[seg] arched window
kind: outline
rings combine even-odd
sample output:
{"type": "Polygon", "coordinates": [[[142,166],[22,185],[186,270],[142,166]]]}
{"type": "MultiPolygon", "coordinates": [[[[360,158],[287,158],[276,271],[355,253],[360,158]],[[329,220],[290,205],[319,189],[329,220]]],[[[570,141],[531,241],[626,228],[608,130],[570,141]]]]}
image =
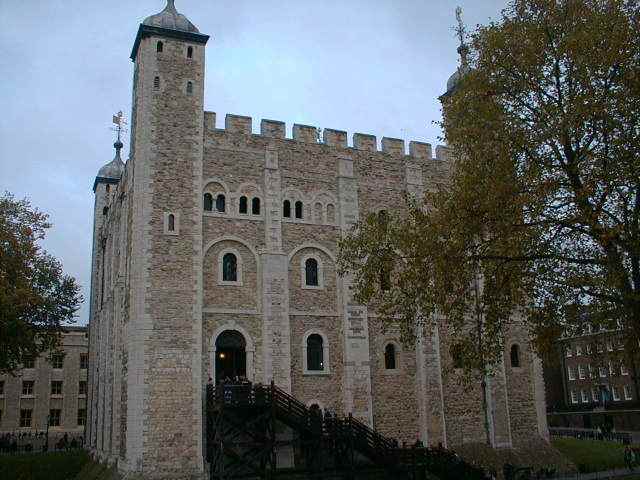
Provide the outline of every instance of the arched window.
{"type": "Polygon", "coordinates": [[[301,201],[297,201],[296,203],[295,201],[295,217],[298,219],[302,219],[303,217],[303,205],[301,201]]]}
{"type": "Polygon", "coordinates": [[[157,90],[160,88],[160,78],[159,76],[155,76],[154,81],[154,89],[157,90]]]}
{"type": "Polygon", "coordinates": [[[239,201],[239,213],[242,214],[247,214],[248,212],[248,200],[246,196],[242,196],[239,201]]]}
{"type": "Polygon", "coordinates": [[[318,261],[314,258],[308,258],[305,262],[305,282],[307,286],[319,286],[318,261]]]}
{"type": "Polygon", "coordinates": [[[315,220],[316,222],[321,223],[323,222],[323,207],[321,203],[317,202],[314,206],[314,210],[315,220]]]}
{"type": "Polygon", "coordinates": [[[169,232],[174,232],[175,230],[175,218],[174,214],[169,214],[167,218],[167,223],[168,227],[167,228],[169,232]]]}
{"type": "Polygon", "coordinates": [[[109,207],[105,206],[103,209],[103,215],[107,215],[109,210],[109,207]]]}
{"type": "Polygon", "coordinates": [[[189,81],[187,82],[186,91],[187,95],[192,95],[193,93],[193,82],[189,81]]]}
{"type": "Polygon", "coordinates": [[[209,193],[205,193],[204,195],[203,206],[205,211],[212,211],[213,209],[213,198],[211,194],[209,193]]]}
{"type": "Polygon", "coordinates": [[[291,216],[291,202],[288,200],[284,200],[283,205],[283,217],[288,218],[292,217],[291,216]]]}
{"type": "Polygon", "coordinates": [[[187,58],[191,59],[192,57],[193,59],[193,47],[189,46],[187,50],[187,58]]]}
{"type": "Polygon", "coordinates": [[[327,207],[327,222],[331,224],[335,223],[335,208],[333,204],[328,204],[327,207]]]}
{"type": "Polygon", "coordinates": [[[255,196],[252,200],[252,214],[255,215],[260,215],[260,199],[256,197],[255,196]]]}
{"type": "Polygon", "coordinates": [[[510,353],[511,365],[512,367],[517,368],[521,366],[520,357],[520,350],[518,345],[512,345],[510,353]]]}
{"type": "Polygon", "coordinates": [[[218,194],[216,198],[216,211],[222,213],[224,213],[226,209],[226,202],[225,195],[221,194],[218,194]]]}
{"type": "Polygon", "coordinates": [[[223,281],[230,282],[236,282],[238,278],[237,265],[237,257],[232,253],[226,253],[223,258],[223,281]]]}
{"type": "Polygon", "coordinates": [[[307,339],[307,370],[312,371],[320,371],[324,370],[324,365],[323,338],[318,334],[311,334],[307,339]]]}
{"type": "Polygon", "coordinates": [[[156,48],[158,53],[162,53],[163,51],[163,42],[158,40],[156,48]]]}
{"type": "Polygon", "coordinates": [[[390,343],[386,345],[384,353],[384,362],[386,370],[396,370],[396,349],[394,344],[390,343]]]}

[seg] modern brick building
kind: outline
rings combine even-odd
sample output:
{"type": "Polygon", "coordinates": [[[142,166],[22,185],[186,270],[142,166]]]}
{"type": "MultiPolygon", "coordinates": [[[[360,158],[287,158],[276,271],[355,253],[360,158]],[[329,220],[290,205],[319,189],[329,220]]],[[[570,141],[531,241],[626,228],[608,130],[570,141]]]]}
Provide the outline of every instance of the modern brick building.
{"type": "MultiPolygon", "coordinates": [[[[486,441],[480,385],[465,386],[450,357],[447,330],[420,331],[416,345],[402,345],[397,332],[384,330],[374,308],[354,303],[350,278],[336,275],[337,242],[358,220],[373,212],[403,208],[405,192],[420,200],[426,191],[447,180],[450,166],[447,149],[422,143],[411,141],[407,155],[404,140],[383,137],[379,151],[376,136],[356,133],[350,146],[345,131],[325,128],[321,139],[315,126],[293,125],[293,138],[286,138],[284,122],[262,119],[257,135],[251,118],[227,114],[220,129],[215,114],[204,109],[205,46],[209,40],[169,2],[164,10],[142,22],[133,46],[134,77],[130,156],[125,166],[117,142],[115,159],[100,170],[94,184],[95,206],[90,332],[90,400],[87,438],[90,449],[100,459],[116,463],[122,472],[139,472],[150,478],[199,476],[204,470],[203,408],[205,384],[238,375],[255,382],[274,383],[303,402],[353,416],[386,435],[405,441],[451,446],[486,441]]],[[[505,339],[507,352],[498,373],[487,380],[491,443],[499,448],[519,445],[547,436],[542,367],[518,318],[514,318],[505,339]]],[[[456,73],[447,87],[455,88],[456,73]]]]}
{"type": "Polygon", "coordinates": [[[44,355],[29,363],[13,375],[0,375],[0,434],[9,433],[29,433],[46,431],[48,422],[50,435],[55,436],[67,433],[71,437],[83,437],[87,414],[87,405],[88,339],[86,327],[65,327],[62,337],[62,355],[54,357],[51,363],[44,355]]]}
{"type": "Polygon", "coordinates": [[[557,343],[556,354],[545,362],[544,373],[547,390],[547,402],[551,425],[557,427],[576,427],[581,428],[614,427],[618,430],[640,430],[640,398],[638,367],[625,349],[624,342],[624,332],[621,328],[611,329],[598,328],[587,324],[581,331],[565,336],[557,343]]]}

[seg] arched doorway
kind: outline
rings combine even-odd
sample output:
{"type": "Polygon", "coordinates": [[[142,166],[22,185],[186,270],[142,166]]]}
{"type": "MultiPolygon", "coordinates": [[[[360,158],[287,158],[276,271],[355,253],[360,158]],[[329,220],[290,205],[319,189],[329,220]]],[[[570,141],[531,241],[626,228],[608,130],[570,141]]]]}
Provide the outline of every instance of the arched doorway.
{"type": "Polygon", "coordinates": [[[226,378],[233,379],[236,377],[247,377],[246,356],[246,342],[244,336],[236,330],[225,330],[217,337],[215,345],[215,374],[216,384],[222,381],[226,378]]]}

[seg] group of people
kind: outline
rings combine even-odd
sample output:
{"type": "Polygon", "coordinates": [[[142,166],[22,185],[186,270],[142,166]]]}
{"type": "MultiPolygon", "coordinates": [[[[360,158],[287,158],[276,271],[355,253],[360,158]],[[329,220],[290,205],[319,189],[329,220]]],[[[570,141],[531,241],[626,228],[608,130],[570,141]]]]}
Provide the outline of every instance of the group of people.
{"type": "Polygon", "coordinates": [[[634,471],[636,467],[640,467],[640,448],[633,448],[627,445],[624,450],[624,458],[625,464],[630,471],[634,471]]]}
{"type": "Polygon", "coordinates": [[[52,435],[47,436],[46,432],[42,431],[34,432],[13,432],[0,435],[0,454],[12,454],[23,453],[40,452],[49,450],[47,442],[54,447],[55,450],[66,450],[70,449],[81,448],[83,444],[83,436],[69,438],[67,432],[52,443],[52,435]]]}

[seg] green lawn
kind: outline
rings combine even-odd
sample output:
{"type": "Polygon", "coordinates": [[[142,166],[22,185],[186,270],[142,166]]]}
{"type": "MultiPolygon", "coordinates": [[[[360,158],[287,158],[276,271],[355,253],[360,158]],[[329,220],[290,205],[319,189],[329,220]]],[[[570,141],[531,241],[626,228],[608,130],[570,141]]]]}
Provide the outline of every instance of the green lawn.
{"type": "Polygon", "coordinates": [[[6,455],[0,456],[0,479],[25,480],[64,480],[73,479],[89,460],[87,454],[83,451],[75,451],[71,452],[59,452],[43,454],[6,455]]]}
{"type": "Polygon", "coordinates": [[[624,445],[619,443],[600,441],[568,439],[557,439],[552,441],[553,446],[574,463],[582,473],[602,471],[625,467],[624,460],[624,445]]]}

